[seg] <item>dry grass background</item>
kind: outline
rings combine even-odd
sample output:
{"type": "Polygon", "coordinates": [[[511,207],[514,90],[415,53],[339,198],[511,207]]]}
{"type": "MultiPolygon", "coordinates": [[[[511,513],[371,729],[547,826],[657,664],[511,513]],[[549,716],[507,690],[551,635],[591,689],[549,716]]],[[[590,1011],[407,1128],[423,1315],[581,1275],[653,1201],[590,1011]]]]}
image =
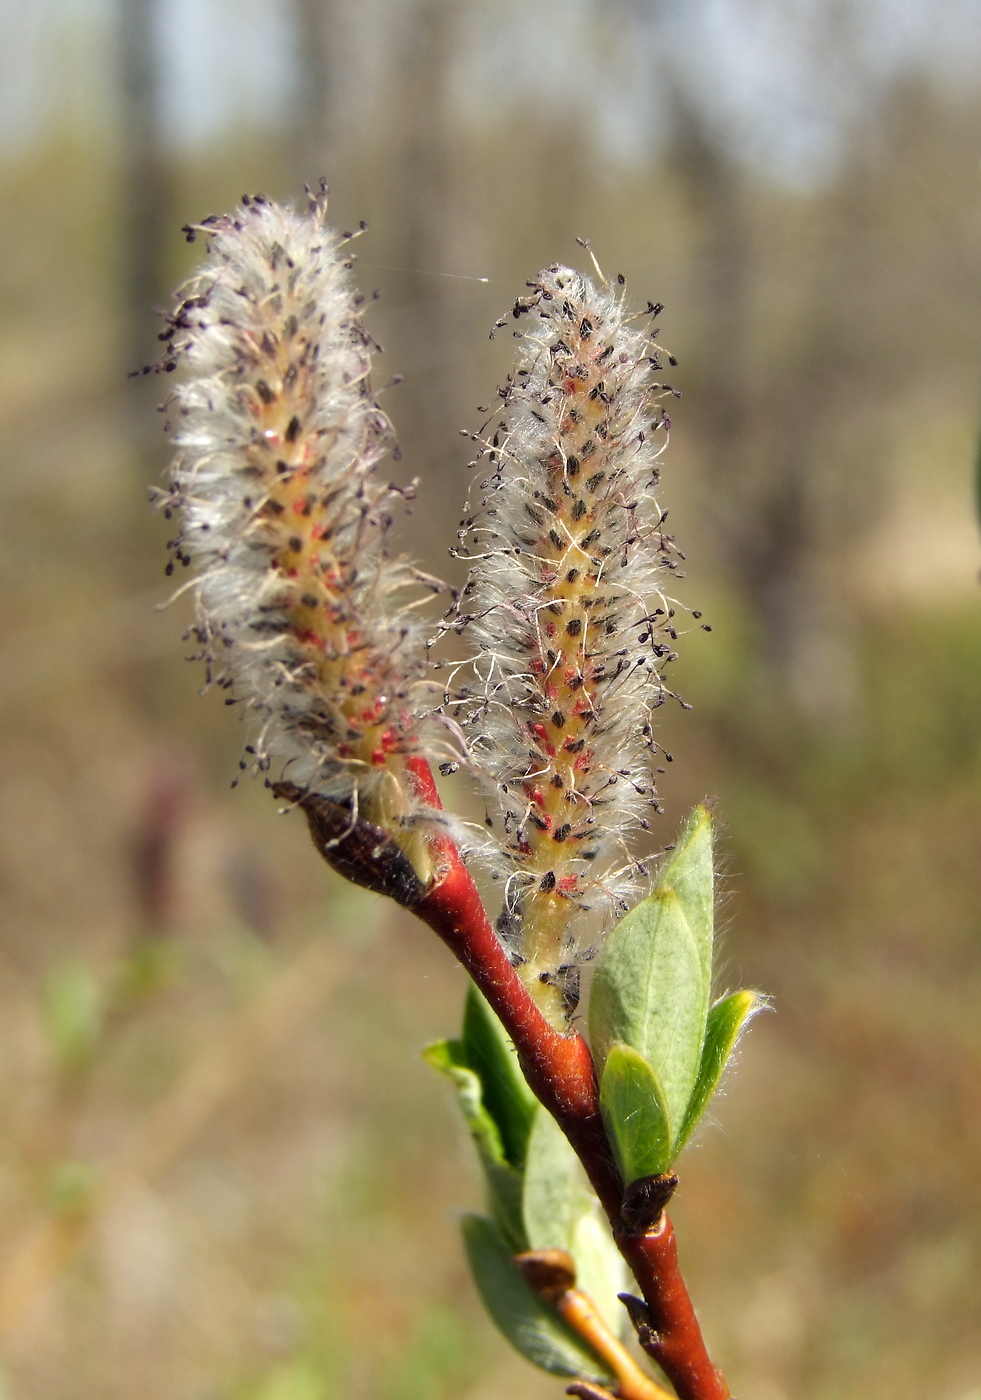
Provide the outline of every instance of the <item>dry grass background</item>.
{"type": "MultiPolygon", "coordinates": [[[[385,399],[403,437],[405,474],[424,477],[412,545],[440,571],[466,483],[464,427],[504,372],[507,334],[490,346],[485,332],[542,262],[579,255],[572,236],[588,232],[604,263],[662,301],[684,391],[664,488],[691,561],[687,595],[716,628],[689,638],[678,670],[693,712],[669,714],[668,832],[691,801],[713,792],[725,827],[724,975],[772,992],[775,1011],[757,1023],[711,1129],[687,1155],[674,1219],[707,1333],[741,1400],[974,1400],[981,1395],[981,615],[970,489],[977,403],[981,96],[908,72],[867,102],[837,174],[811,189],[790,187],[695,143],[679,106],[671,140],[620,166],[596,155],[583,115],[554,114],[507,93],[480,119],[453,121],[399,83],[395,52],[385,102],[362,133],[325,139],[341,223],[368,217],[360,276],[386,290],[373,322],[404,385],[385,399]],[[493,276],[488,284],[424,276],[430,270],[493,276]]],[[[8,1400],[327,1400],[475,1400],[561,1392],[511,1354],[479,1313],[458,1248],[454,1215],[479,1189],[451,1105],[417,1050],[457,1024],[463,977],[425,931],[373,898],[343,888],[258,787],[230,788],[244,734],[181,656],[184,603],[161,614],[164,523],[147,517],[144,495],[163,458],[153,443],[153,396],[123,381],[120,350],[133,314],[118,286],[126,203],[112,144],[97,125],[57,126],[0,163],[0,1047],[0,1355],[8,1400]],[[160,856],[163,886],[148,886],[147,851],[160,856]]],[[[255,186],[281,196],[295,189],[295,145],[288,132],[258,133],[243,131],[168,162],[168,286],[192,257],[175,230],[255,186]]],[[[453,69],[456,7],[427,4],[419,64],[453,69]]]]}

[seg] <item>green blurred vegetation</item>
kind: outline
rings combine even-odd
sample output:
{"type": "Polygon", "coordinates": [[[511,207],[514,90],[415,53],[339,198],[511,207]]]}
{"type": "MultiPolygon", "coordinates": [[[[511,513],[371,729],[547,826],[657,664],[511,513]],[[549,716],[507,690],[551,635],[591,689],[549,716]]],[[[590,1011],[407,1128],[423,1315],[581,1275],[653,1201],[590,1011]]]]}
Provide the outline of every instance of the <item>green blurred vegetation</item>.
{"type": "Polygon", "coordinates": [[[423,478],[404,541],[442,573],[468,479],[463,438],[507,370],[510,337],[486,332],[543,263],[583,260],[577,234],[644,300],[662,300],[681,400],[662,495],[690,564],[683,595],[714,628],[683,637],[678,686],[694,710],[664,709],[666,843],[693,802],[715,796],[726,864],[721,990],[748,984],[772,994],[714,1116],[684,1155],[674,1213],[686,1269],[713,1349],[744,1400],[976,1400],[981,1372],[981,628],[971,482],[977,442],[981,88],[948,80],[914,52],[888,72],[863,58],[844,6],[825,6],[836,82],[827,99],[842,133],[833,161],[805,178],[766,168],[716,112],[682,23],[659,28],[657,8],[634,5],[501,4],[490,67],[480,9],[464,0],[392,0],[386,8],[297,0],[296,110],[257,126],[244,82],[240,121],[191,146],[163,136],[144,164],[122,100],[107,121],[95,88],[116,82],[110,43],[88,107],[58,108],[56,93],[94,52],[84,24],[57,21],[42,78],[54,115],[0,160],[0,706],[0,1017],[0,1353],[10,1400],[320,1400],[432,1400],[559,1393],[505,1348],[479,1310],[458,1244],[457,1213],[478,1203],[478,1185],[447,1094],[419,1062],[418,1047],[458,1026],[464,979],[422,928],[337,883],[258,786],[230,790],[244,734],[181,658],[187,599],[162,614],[165,522],[148,517],[144,495],[165,461],[154,410],[167,381],[126,381],[136,343],[153,355],[153,315],[127,291],[140,169],[166,227],[165,252],[139,273],[162,301],[196,256],[177,230],[256,187],[286,197],[326,169],[342,226],[368,219],[357,275],[384,294],[371,322],[404,385],[385,394],[403,446],[398,472],[423,478]],[[560,72],[537,94],[531,78],[561,27],[560,72]],[[602,102],[621,83],[628,107],[622,151],[602,102]]]}

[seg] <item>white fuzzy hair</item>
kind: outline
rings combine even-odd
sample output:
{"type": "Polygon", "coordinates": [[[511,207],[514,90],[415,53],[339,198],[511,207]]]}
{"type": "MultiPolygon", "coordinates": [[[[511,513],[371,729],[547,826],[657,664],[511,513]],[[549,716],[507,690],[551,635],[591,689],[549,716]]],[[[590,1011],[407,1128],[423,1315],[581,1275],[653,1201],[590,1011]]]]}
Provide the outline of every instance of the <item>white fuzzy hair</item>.
{"type": "MultiPolygon", "coordinates": [[[[497,874],[506,880],[507,896],[500,926],[529,982],[544,983],[574,1001],[575,964],[583,957],[583,937],[634,897],[645,873],[630,853],[629,837],[659,809],[656,787],[657,748],[651,714],[669,694],[662,672],[674,653],[676,604],[665,590],[679,574],[677,552],[654,493],[669,421],[662,402],[673,390],[656,379],[664,353],[626,310],[621,291],[598,286],[565,266],[546,268],[514,310],[514,319],[529,318],[521,332],[518,364],[502,393],[502,407],[482,437],[479,458],[494,468],[479,484],[480,500],[461,527],[461,554],[474,562],[452,624],[476,643],[475,684],[455,692],[454,712],[468,736],[473,764],[484,779],[497,853],[497,874]]],[[[648,304],[645,319],[661,310],[648,304]]]]}
{"type": "Polygon", "coordinates": [[[371,815],[403,819],[410,805],[401,761],[415,748],[426,655],[418,627],[397,604],[417,577],[403,561],[388,558],[385,542],[394,490],[377,482],[374,470],[390,444],[391,430],[373,395],[369,381],[371,341],[358,316],[361,299],[351,287],[348,241],[325,227],[325,199],[312,197],[302,214],[256,196],[231,215],[210,218],[187,232],[207,238],[207,259],[179,294],[179,305],[169,322],[170,353],[162,368],[179,368],[182,377],[168,404],[168,425],[176,450],[165,507],[180,518],[180,535],[171,544],[178,562],[195,566],[199,640],[212,678],[262,719],[252,753],[261,772],[275,759],[290,782],[371,815]]]}

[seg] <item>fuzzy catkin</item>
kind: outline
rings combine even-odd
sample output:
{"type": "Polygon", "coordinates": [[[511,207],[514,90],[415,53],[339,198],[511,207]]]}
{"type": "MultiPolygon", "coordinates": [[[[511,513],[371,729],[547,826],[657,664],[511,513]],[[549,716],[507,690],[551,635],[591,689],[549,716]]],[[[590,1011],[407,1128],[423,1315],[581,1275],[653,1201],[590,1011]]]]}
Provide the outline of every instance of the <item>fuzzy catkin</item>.
{"type": "Polygon", "coordinates": [[[418,629],[397,606],[414,573],[385,552],[393,489],[377,482],[374,472],[390,443],[390,427],[369,386],[371,341],[359,318],[346,241],[325,226],[326,199],[312,197],[302,214],[255,196],[234,213],[188,229],[188,237],[206,235],[208,259],[181,292],[166,335],[171,347],[165,368],[180,368],[183,376],[168,405],[168,425],[176,450],[165,507],[180,516],[180,535],[171,544],[178,562],[196,566],[197,633],[213,679],[263,719],[257,742],[248,749],[261,772],[276,760],[291,783],[341,804],[390,830],[406,825],[414,804],[403,761],[416,747],[426,655],[418,629]]]}
{"type": "Polygon", "coordinates": [[[668,696],[663,667],[675,657],[675,604],[662,591],[681,559],[653,494],[668,423],[661,401],[672,389],[654,381],[661,354],[650,333],[634,328],[620,292],[598,287],[572,270],[552,265],[513,308],[516,321],[526,315],[516,370],[502,392],[503,406],[480,456],[495,468],[480,484],[480,508],[461,525],[462,554],[474,560],[454,623],[476,646],[477,685],[460,695],[455,710],[469,739],[472,763],[484,780],[498,873],[507,881],[499,927],[530,990],[557,1025],[575,1004],[585,938],[597,936],[605,916],[625,908],[644,872],[630,855],[628,838],[658,807],[651,712],[668,696]]]}

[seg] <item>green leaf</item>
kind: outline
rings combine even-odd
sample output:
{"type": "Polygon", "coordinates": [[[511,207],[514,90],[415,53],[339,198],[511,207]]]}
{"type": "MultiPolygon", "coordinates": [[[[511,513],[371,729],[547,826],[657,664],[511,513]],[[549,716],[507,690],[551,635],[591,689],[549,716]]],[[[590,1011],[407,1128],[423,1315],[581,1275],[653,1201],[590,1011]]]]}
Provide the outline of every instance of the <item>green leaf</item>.
{"type": "Polygon", "coordinates": [[[671,858],[660,874],[657,888],[668,887],[676,891],[697,946],[706,986],[710,987],[714,930],[714,880],[712,818],[707,808],[699,804],[694,808],[678,841],[671,858]]]}
{"type": "Polygon", "coordinates": [[[553,1118],[543,1107],[538,1108],[529,1140],[523,1194],[523,1215],[528,1247],[534,1250],[557,1248],[570,1252],[576,1265],[577,1286],[592,1299],[615,1335],[621,1332],[628,1318],[617,1297],[628,1285],[624,1263],[614,1243],[604,1215],[577,1156],[553,1118]]]}
{"type": "Polygon", "coordinates": [[[749,1020],[764,1003],[756,993],[749,991],[740,991],[723,998],[712,1007],[708,1016],[706,1034],[698,1077],[684,1123],[678,1137],[676,1150],[680,1150],[690,1136],[718,1085],[728,1060],[749,1020]]]}
{"type": "Polygon", "coordinates": [[[653,1068],[644,1057],[628,1045],[618,1043],[609,1050],[601,1078],[600,1101],[604,1121],[611,1136],[625,1182],[629,1184],[640,1177],[667,1172],[673,1156],[670,1112],[663,1089],[653,1068]]]}
{"type": "Polygon", "coordinates": [[[594,1198],[579,1162],[563,1133],[549,1113],[541,1107],[536,1115],[528,1145],[523,1196],[523,1216],[530,1250],[557,1248],[571,1251],[576,1222],[590,1207],[594,1198]]]}
{"type": "Polygon", "coordinates": [[[532,1291],[513,1262],[507,1245],[492,1221],[470,1214],[464,1218],[462,1225],[465,1248],[480,1296],[494,1322],[515,1348],[533,1364],[554,1375],[580,1378],[608,1385],[613,1378],[604,1363],[562,1319],[555,1310],[532,1291]]]}
{"type": "Polygon", "coordinates": [[[483,1102],[498,1127],[506,1159],[515,1168],[523,1167],[528,1140],[538,1105],[521,1072],[514,1046],[496,1015],[472,983],[466,997],[462,1038],[466,1063],[480,1078],[483,1088],[483,1102]]]}
{"type": "Polygon", "coordinates": [[[631,1046],[651,1065],[661,1086],[670,1121],[677,1126],[683,1123],[698,1073],[709,1003],[713,928],[713,884],[710,816],[699,806],[689,820],[671,860],[666,864],[653,895],[633,909],[613,930],[600,957],[590,997],[589,1024],[593,1054],[601,1065],[616,1042],[631,1046]]]}
{"type": "Polygon", "coordinates": [[[616,1247],[605,1213],[596,1200],[592,1210],[580,1217],[576,1224],[570,1252],[576,1263],[577,1285],[597,1307],[612,1334],[624,1342],[632,1331],[629,1319],[618,1295],[630,1289],[632,1282],[623,1259],[616,1247]]]}
{"type": "Polygon", "coordinates": [[[467,1064],[463,1042],[456,1040],[444,1040],[428,1046],[422,1053],[429,1064],[450,1079],[456,1089],[459,1104],[474,1141],[484,1173],[488,1196],[488,1203],[497,1224],[512,1250],[519,1251],[527,1248],[522,1215],[522,1175],[507,1162],[498,1125],[485,1107],[481,1079],[467,1064]]]}

